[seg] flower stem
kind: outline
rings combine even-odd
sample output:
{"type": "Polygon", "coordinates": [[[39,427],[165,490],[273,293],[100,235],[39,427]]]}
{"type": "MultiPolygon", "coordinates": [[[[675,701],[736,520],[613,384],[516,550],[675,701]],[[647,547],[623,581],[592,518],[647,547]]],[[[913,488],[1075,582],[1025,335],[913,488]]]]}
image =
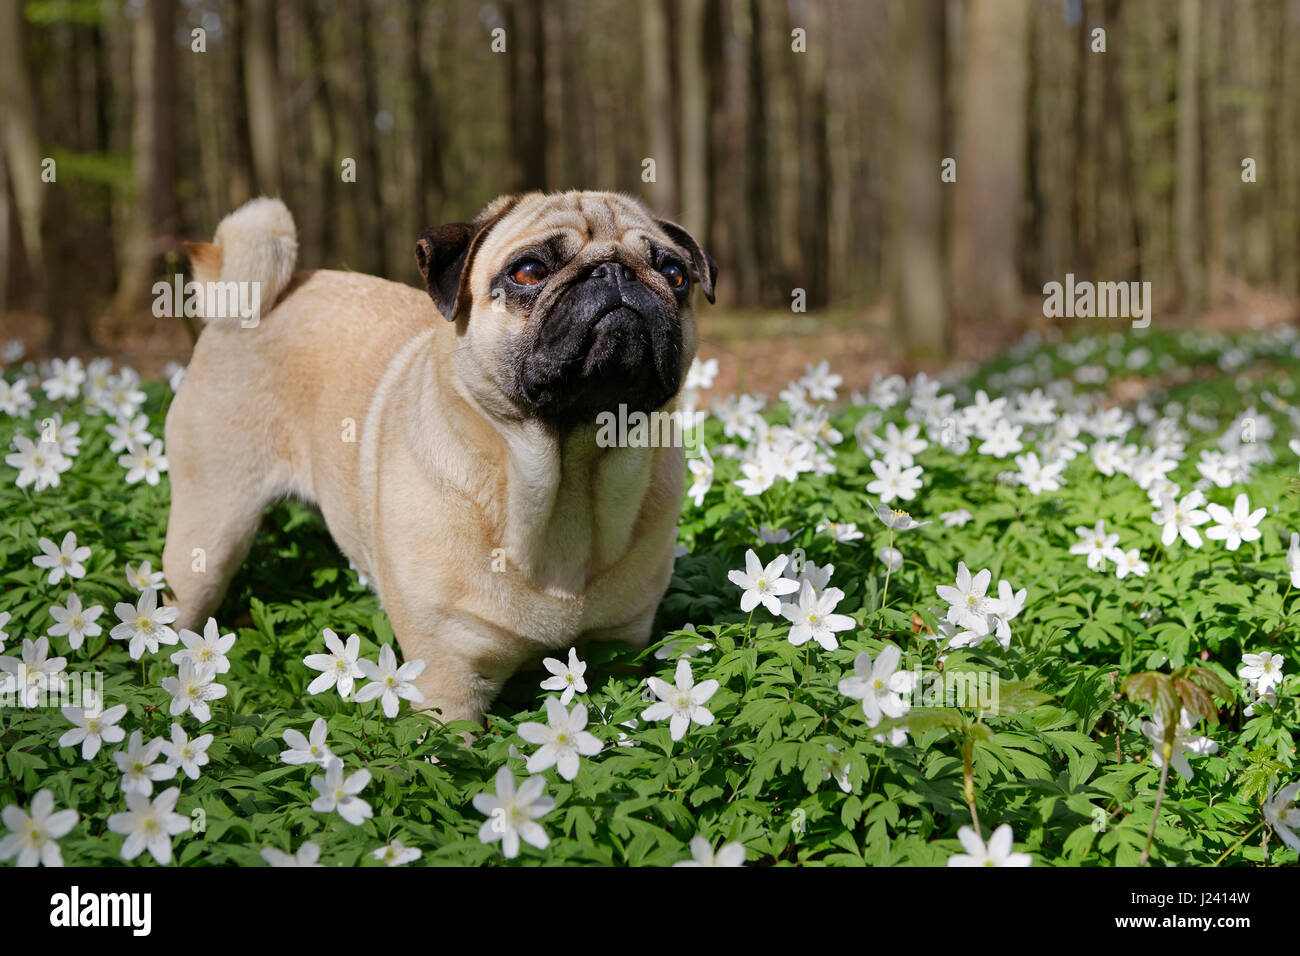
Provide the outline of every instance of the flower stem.
{"type": "Polygon", "coordinates": [[[1172,757],[1173,746],[1171,742],[1167,740],[1162,743],[1162,764],[1156,800],[1151,823],[1144,848],[1139,861],[1139,866],[1145,866],[1149,858],[1150,850],[1159,816],[1159,813],[1167,783],[1169,763],[1172,757]]]}
{"type": "Polygon", "coordinates": [[[1221,863],[1235,850],[1240,846],[1265,824],[1260,822],[1220,855],[1211,865],[1211,867],[1217,867],[1221,863]]]}
{"type": "Polygon", "coordinates": [[[964,762],[963,783],[964,793],[971,816],[974,829],[977,836],[982,840],[982,832],[975,801],[975,795],[973,769],[973,757],[974,741],[972,737],[968,736],[963,740],[963,758],[964,762]]]}
{"type": "MultiPolygon", "coordinates": [[[[887,571],[882,594],[881,610],[883,611],[886,603],[888,589],[890,578],[892,571],[892,563],[887,561],[886,565],[887,571]]],[[[892,548],[892,544],[894,533],[892,527],[890,531],[888,548],[892,548]]]]}

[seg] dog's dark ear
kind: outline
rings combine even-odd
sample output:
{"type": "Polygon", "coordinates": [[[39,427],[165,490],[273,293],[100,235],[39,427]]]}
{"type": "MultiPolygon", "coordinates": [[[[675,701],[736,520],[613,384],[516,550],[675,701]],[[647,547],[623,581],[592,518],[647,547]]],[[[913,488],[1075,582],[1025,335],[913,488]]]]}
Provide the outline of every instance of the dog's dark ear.
{"type": "Polygon", "coordinates": [[[715,286],[717,274],[717,266],[703,249],[698,241],[682,226],[668,220],[656,219],[657,223],[674,243],[681,247],[688,254],[699,285],[709,303],[715,302],[715,286]]]}
{"type": "Polygon", "coordinates": [[[426,230],[416,242],[416,259],[428,292],[443,316],[449,320],[456,320],[470,308],[468,286],[474,255],[491,228],[518,202],[518,196],[505,196],[494,201],[472,222],[453,223],[426,230]]]}

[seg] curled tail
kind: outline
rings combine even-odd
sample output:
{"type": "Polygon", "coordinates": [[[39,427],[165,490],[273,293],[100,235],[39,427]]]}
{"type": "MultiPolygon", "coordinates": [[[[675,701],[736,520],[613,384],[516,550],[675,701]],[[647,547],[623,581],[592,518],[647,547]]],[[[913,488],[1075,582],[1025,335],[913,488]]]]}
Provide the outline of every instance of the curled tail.
{"type": "Polygon", "coordinates": [[[217,227],[213,243],[185,242],[191,261],[193,279],[207,288],[200,311],[207,322],[241,322],[244,326],[255,325],[262,314],[268,313],[292,278],[298,248],[295,223],[287,207],[279,199],[260,197],[249,201],[225,217],[217,227]]]}

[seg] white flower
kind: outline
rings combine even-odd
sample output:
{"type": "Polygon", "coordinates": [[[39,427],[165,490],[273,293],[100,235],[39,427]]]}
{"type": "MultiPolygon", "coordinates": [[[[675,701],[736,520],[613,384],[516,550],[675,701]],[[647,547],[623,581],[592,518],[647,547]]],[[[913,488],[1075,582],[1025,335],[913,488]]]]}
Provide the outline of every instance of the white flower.
{"type": "Polygon", "coordinates": [[[788,636],[790,643],[799,647],[811,639],[828,651],[836,649],[839,645],[834,633],[853,629],[856,625],[854,619],[846,615],[832,613],[844,594],[839,588],[826,588],[820,595],[816,593],[811,582],[805,579],[800,586],[797,603],[781,603],[781,614],[792,623],[788,636]]]}
{"type": "Polygon", "coordinates": [[[357,795],[370,783],[371,775],[367,769],[360,769],[345,779],[342,761],[336,758],[328,762],[324,776],[316,776],[311,779],[311,785],[320,795],[310,804],[313,810],[324,813],[338,812],[344,820],[354,825],[360,825],[364,820],[373,816],[373,811],[368,802],[357,795]]]}
{"type": "Polygon", "coordinates": [[[699,448],[699,457],[687,458],[687,465],[694,478],[693,482],[687,493],[688,497],[692,498],[696,507],[701,507],[706,493],[712,485],[714,474],[714,462],[705,445],[701,444],[699,448]]]}
{"type": "Polygon", "coordinates": [[[37,707],[42,692],[61,693],[65,686],[61,673],[66,668],[66,657],[48,658],[49,640],[43,636],[34,641],[24,638],[22,642],[22,657],[0,656],[0,671],[12,676],[5,681],[0,681],[0,689],[8,685],[9,691],[17,693],[20,706],[24,708],[37,707]]]}
{"type": "Polygon", "coordinates": [[[398,667],[392,646],[386,644],[381,647],[377,664],[366,659],[358,660],[358,666],[370,682],[357,692],[355,700],[359,703],[381,698],[383,712],[390,719],[396,717],[399,709],[399,698],[417,703],[425,701],[424,695],[410,682],[426,669],[424,659],[409,660],[398,667]]]}
{"type": "Polygon", "coordinates": [[[1203,542],[1196,528],[1210,520],[1209,514],[1199,508],[1205,503],[1205,496],[1199,491],[1191,491],[1180,501],[1176,502],[1172,499],[1165,499],[1152,517],[1154,523],[1163,525],[1162,542],[1165,547],[1170,546],[1180,534],[1184,541],[1193,548],[1199,548],[1203,542]]]}
{"type": "Polygon", "coordinates": [[[1027,867],[1032,865],[1032,855],[1013,852],[1014,835],[1010,824],[1003,824],[994,831],[986,846],[972,828],[965,826],[959,828],[958,838],[967,853],[950,856],[946,864],[951,867],[1027,867]]]}
{"type": "Polygon", "coordinates": [[[560,702],[567,706],[577,692],[586,692],[588,687],[583,676],[588,665],[578,659],[576,648],[570,648],[567,665],[555,658],[544,658],[542,664],[553,676],[546,679],[540,685],[542,689],[561,691],[560,702]]]}
{"type": "Polygon", "coordinates": [[[794,536],[788,529],[776,528],[772,528],[766,525],[760,525],[760,528],[749,528],[761,542],[769,544],[782,544],[787,542],[794,536]]]}
{"type": "Polygon", "coordinates": [[[1018,425],[1013,425],[1005,419],[997,422],[991,429],[986,432],[986,439],[977,449],[980,454],[990,455],[998,459],[1002,459],[1023,449],[1023,445],[1019,440],[1024,428],[1018,425]]]}
{"type": "Polygon", "coordinates": [[[1286,558],[1290,579],[1291,587],[1300,588],[1300,533],[1292,532],[1290,540],[1290,544],[1286,558]]]}
{"type": "Polygon", "coordinates": [[[741,599],[741,611],[749,613],[760,603],[774,615],[781,615],[781,595],[792,593],[798,590],[798,584],[782,576],[789,559],[787,555],[780,555],[765,567],[752,549],[748,549],[745,556],[746,571],[732,570],[728,572],[728,580],[745,590],[741,599]]]}
{"type": "Polygon", "coordinates": [[[1149,564],[1142,560],[1138,549],[1132,549],[1125,551],[1119,548],[1115,548],[1109,554],[1110,559],[1116,564],[1116,578],[1123,579],[1127,574],[1132,573],[1139,577],[1144,577],[1149,571],[1149,564]]]}
{"type": "Polygon", "coordinates": [[[42,386],[47,398],[52,401],[64,398],[72,400],[78,396],[81,384],[85,381],[86,375],[80,359],[73,357],[65,361],[56,357],[51,360],[51,376],[43,381],[42,386]]]}
{"type": "Polygon", "coordinates": [[[153,738],[147,745],[143,743],[141,730],[134,730],[130,737],[125,751],[120,750],[112,755],[123,776],[120,787],[124,793],[137,793],[146,797],[152,794],[153,782],[174,777],[176,768],[154,763],[161,754],[164,742],[162,738],[153,738]]]}
{"type": "Polygon", "coordinates": [[[1083,526],[1076,527],[1076,533],[1081,540],[1071,546],[1069,553],[1086,555],[1088,568],[1092,570],[1104,570],[1106,562],[1119,539],[1119,534],[1106,534],[1103,520],[1097,520],[1094,530],[1083,526]]]}
{"type": "MultiPolygon", "coordinates": [[[[1296,831],[1300,829],[1300,807],[1297,807],[1297,797],[1300,793],[1300,781],[1295,782],[1284,788],[1274,796],[1275,779],[1270,781],[1270,790],[1263,808],[1264,818],[1278,836],[1289,847],[1300,852],[1300,837],[1296,831]]],[[[0,858],[4,858],[4,853],[0,849],[0,858]]]]}
{"type": "Polygon", "coordinates": [[[761,494],[773,485],[776,479],[775,464],[767,455],[755,460],[742,462],[740,469],[744,477],[736,480],[735,484],[739,487],[743,494],[750,496],[761,494]]]}
{"type": "Polygon", "coordinates": [[[168,471],[168,461],[163,452],[163,441],[155,440],[150,445],[134,444],[130,446],[127,453],[119,457],[118,464],[127,469],[125,480],[128,485],[144,480],[153,487],[158,484],[162,473],[168,471]]]}
{"type": "Polygon", "coordinates": [[[133,446],[147,447],[154,439],[148,430],[150,422],[147,415],[142,414],[133,419],[119,418],[115,424],[109,424],[104,427],[113,440],[110,446],[110,452],[115,453],[127,451],[133,446]]]}
{"type": "Polygon", "coordinates": [[[310,730],[310,738],[295,729],[286,729],[283,733],[283,739],[290,749],[281,752],[280,759],[285,763],[293,765],[313,763],[325,768],[331,760],[336,759],[327,745],[326,740],[328,730],[325,718],[319,717],[314,722],[310,730]]]}
{"type": "Polygon", "coordinates": [[[479,829],[479,840],[484,843],[502,842],[504,853],[507,859],[514,859],[519,853],[521,839],[540,850],[549,846],[549,837],[536,821],[554,808],[554,798],[542,796],[547,781],[542,776],[532,776],[516,789],[513,775],[508,766],[504,765],[497,772],[495,780],[495,795],[484,792],[473,795],[472,806],[488,818],[479,829]]]}
{"type": "Polygon", "coordinates": [[[642,711],[641,718],[648,721],[670,719],[670,736],[673,741],[681,740],[692,722],[700,726],[710,726],[714,720],[713,713],[703,706],[720,687],[718,680],[710,679],[695,685],[689,661],[683,657],[678,662],[675,674],[675,687],[656,677],[647,678],[647,683],[658,701],[642,711]]]}
{"type": "Polygon", "coordinates": [[[167,766],[181,769],[190,780],[198,779],[201,767],[207,764],[210,760],[207,750],[215,736],[209,733],[190,739],[179,723],[172,722],[170,741],[163,741],[161,751],[167,758],[167,766]]]}
{"type": "Polygon", "coordinates": [[[984,618],[992,608],[985,594],[991,581],[991,570],[983,569],[973,577],[964,562],[959,562],[956,586],[936,586],[937,595],[950,605],[945,617],[949,622],[978,631],[985,623],[984,618]]]}
{"type": "Polygon", "coordinates": [[[524,722],[519,725],[518,733],[527,742],[541,746],[527,761],[526,769],[530,773],[538,773],[555,764],[562,779],[572,781],[578,773],[581,756],[591,756],[600,752],[602,745],[596,737],[584,729],[587,724],[587,711],[585,705],[577,704],[570,713],[555,697],[548,697],[545,702],[548,723],[524,722]]]}
{"type": "Polygon", "coordinates": [[[60,547],[56,547],[50,539],[42,537],[37,541],[43,553],[31,560],[38,567],[51,569],[48,580],[49,585],[56,585],[66,575],[72,578],[83,578],[87,572],[83,562],[89,560],[92,550],[87,546],[77,547],[75,532],[68,531],[64,537],[60,547]]]}
{"type": "Polygon", "coordinates": [[[60,475],[72,467],[72,461],[66,457],[55,443],[46,441],[34,443],[27,436],[17,435],[13,440],[16,451],[5,456],[5,463],[19,470],[15,483],[17,487],[22,488],[34,483],[34,490],[38,492],[51,487],[59,487],[60,475]]]}
{"type": "Polygon", "coordinates": [[[928,441],[919,437],[920,424],[913,424],[900,431],[894,423],[888,423],[885,427],[886,434],[884,438],[873,435],[868,436],[872,444],[887,460],[895,461],[904,467],[909,467],[913,464],[914,456],[928,448],[928,441]]]}
{"type": "Polygon", "coordinates": [[[61,412],[56,412],[42,422],[42,441],[53,443],[64,456],[74,457],[78,454],[82,439],[79,433],[80,423],[75,422],[64,424],[61,412]]]}
{"type": "Polygon", "coordinates": [[[1032,494],[1037,495],[1045,491],[1058,491],[1061,486],[1059,479],[1065,465],[1065,461],[1053,461],[1040,464],[1037,454],[1032,451],[1022,455],[1017,455],[1014,460],[1019,470],[1017,474],[1018,479],[1032,494]]]}
{"type": "Polygon", "coordinates": [[[1282,672],[1285,662],[1283,656],[1266,651],[1257,654],[1249,653],[1243,654],[1242,662],[1243,666],[1238,675],[1245,681],[1252,683],[1260,696],[1267,696],[1281,684],[1282,672]]]}
{"type": "Polygon", "coordinates": [[[914,500],[916,491],[920,489],[922,468],[918,466],[904,468],[892,463],[873,460],[870,465],[877,479],[869,483],[866,489],[868,493],[878,495],[883,503],[888,503],[897,497],[906,500],[914,500]]]}
{"type": "Polygon", "coordinates": [[[701,836],[694,836],[690,842],[692,859],[675,863],[674,867],[743,867],[746,857],[746,850],[743,844],[739,842],[726,843],[715,852],[709,841],[701,836]]]}
{"type": "Polygon", "coordinates": [[[234,634],[219,635],[219,628],[215,619],[210,617],[206,623],[203,636],[187,629],[181,629],[178,636],[185,649],[172,653],[170,660],[179,666],[183,660],[189,659],[199,666],[210,666],[215,674],[223,674],[230,671],[230,663],[226,655],[232,648],[236,639],[234,634]]]}
{"type": "Polygon", "coordinates": [[[840,543],[850,543],[863,538],[864,534],[860,531],[855,523],[839,523],[827,519],[819,523],[815,529],[816,533],[827,533],[836,541],[840,543]]]}
{"type": "Polygon", "coordinates": [[[179,617],[180,609],[173,607],[157,607],[158,593],[151,589],[142,592],[136,606],[121,601],[115,607],[115,613],[122,622],[110,630],[110,638],[128,641],[128,652],[132,660],[139,660],[147,648],[150,653],[158,653],[159,642],[171,645],[178,642],[178,635],[169,625],[179,617]]]}
{"type": "Polygon", "coordinates": [[[875,727],[884,717],[897,718],[904,716],[910,710],[910,704],[901,697],[913,690],[916,675],[909,671],[898,671],[902,651],[895,645],[886,644],[881,650],[874,664],[869,654],[863,652],[854,657],[854,675],[838,681],[838,691],[845,696],[862,701],[868,727],[875,727]]]}
{"type": "Polygon", "coordinates": [[[1217,524],[1206,531],[1206,537],[1212,540],[1224,540],[1226,548],[1231,551],[1237,550],[1243,542],[1254,541],[1262,536],[1257,526],[1268,510],[1261,507],[1251,513],[1247,495],[1242,492],[1235,500],[1233,511],[1214,503],[1207,504],[1206,511],[1217,524]]]}
{"type": "Polygon", "coordinates": [[[126,565],[126,576],[128,584],[140,592],[149,589],[161,591],[165,585],[164,574],[160,571],[154,573],[150,562],[144,560],[136,570],[128,561],[126,565]]]}
{"type": "Polygon", "coordinates": [[[270,847],[263,848],[260,854],[267,864],[273,867],[319,867],[323,865],[319,863],[320,849],[319,845],[312,841],[305,841],[300,847],[296,855],[292,855],[276,848],[270,847]]]}
{"type": "Polygon", "coordinates": [[[418,848],[407,847],[398,840],[393,840],[392,842],[373,851],[370,855],[375,859],[383,861],[390,867],[403,865],[418,860],[422,853],[418,848]]]}
{"type": "MultiPolygon", "coordinates": [[[[1187,754],[1198,755],[1206,755],[1218,752],[1218,744],[1210,738],[1202,736],[1193,736],[1190,732],[1194,723],[1194,717],[1184,708],[1176,729],[1171,762],[1171,766],[1185,779],[1190,780],[1194,775],[1187,758],[1187,754]]],[[[1162,767],[1164,762],[1162,752],[1165,730],[1163,723],[1157,718],[1151,721],[1142,721],[1141,728],[1144,734],[1154,745],[1152,760],[1156,767],[1162,767]]]]}
{"type": "Polygon", "coordinates": [[[27,418],[35,404],[35,400],[28,394],[28,382],[24,379],[19,378],[12,383],[7,382],[0,376],[0,412],[16,418],[27,418]]]}
{"type": "Polygon", "coordinates": [[[685,379],[684,389],[706,390],[712,387],[719,368],[718,360],[713,358],[703,361],[697,356],[692,362],[685,379]]]}
{"type": "Polygon", "coordinates": [[[907,531],[930,524],[930,521],[918,522],[906,511],[899,509],[893,509],[883,504],[878,504],[874,510],[878,519],[893,531],[907,531]]]}
{"type": "Polygon", "coordinates": [[[836,399],[836,389],[842,384],[843,380],[841,376],[830,372],[828,361],[822,361],[816,367],[809,363],[805,367],[805,375],[798,380],[798,384],[807,390],[810,398],[832,402],[836,399]]]}
{"type": "Polygon", "coordinates": [[[1011,637],[1009,624],[1024,608],[1027,596],[1027,589],[1023,588],[1016,592],[1007,580],[999,580],[999,595],[996,601],[990,602],[994,605],[989,614],[989,623],[1003,649],[1008,649],[1011,637]]]}
{"type": "Polygon", "coordinates": [[[11,614],[7,612],[0,612],[0,650],[3,650],[6,641],[9,635],[4,629],[10,620],[11,614]]]}
{"type": "Polygon", "coordinates": [[[83,609],[80,599],[75,593],[70,593],[66,607],[56,605],[49,607],[49,612],[56,622],[47,632],[48,636],[53,637],[66,635],[73,650],[80,649],[86,637],[100,636],[102,628],[95,622],[104,609],[100,604],[83,609]]]}
{"type": "Polygon", "coordinates": [[[198,665],[189,657],[180,660],[178,677],[164,677],[161,682],[162,689],[172,695],[169,712],[174,718],[188,711],[201,723],[212,719],[208,702],[224,698],[228,692],[226,687],[215,682],[216,674],[211,665],[198,665]]]}
{"type": "Polygon", "coordinates": [[[172,837],[190,829],[190,818],[173,811],[181,791],[175,785],[162,792],[151,803],[147,793],[125,792],[128,810],[110,815],[107,825],[112,832],[127,835],[121,849],[121,857],[129,862],[147,849],[158,864],[168,865],[172,858],[172,837]]]}
{"type": "Polygon", "coordinates": [[[900,570],[904,562],[904,556],[898,549],[886,546],[881,548],[876,555],[886,567],[890,574],[894,573],[900,570]]]}
{"type": "Polygon", "coordinates": [[[119,374],[108,377],[106,389],[95,396],[95,404],[116,419],[128,419],[136,415],[147,397],[139,387],[139,376],[133,369],[124,367],[119,374]]]}
{"type": "Polygon", "coordinates": [[[963,527],[973,519],[973,516],[969,510],[962,508],[941,513],[940,517],[946,527],[963,527]]]}
{"type": "MultiPolygon", "coordinates": [[[[712,643],[698,643],[689,636],[666,641],[654,651],[654,659],[661,660],[680,656],[693,657],[698,653],[712,648],[712,643]]],[[[698,636],[695,626],[687,623],[681,630],[698,636]]]]}
{"type": "Polygon", "coordinates": [[[171,361],[166,364],[164,368],[164,376],[167,378],[169,386],[174,392],[178,390],[185,377],[186,371],[186,367],[175,361],[171,361]]]}
{"type": "Polygon", "coordinates": [[[831,744],[826,744],[826,749],[830,755],[823,765],[823,781],[833,777],[843,792],[849,793],[853,790],[847,774],[851,768],[851,764],[844,762],[842,753],[831,744]]]}
{"type": "Polygon", "coordinates": [[[86,760],[94,759],[104,743],[117,743],[124,739],[126,732],[115,724],[126,714],[127,705],[119,704],[105,710],[101,710],[101,703],[93,693],[88,692],[83,695],[83,707],[63,706],[60,711],[74,726],[60,737],[58,745],[65,748],[82,744],[81,757],[86,760]]]}
{"type": "Polygon", "coordinates": [[[346,699],[352,692],[355,679],[364,675],[358,664],[360,637],[354,633],[349,636],[345,645],[331,629],[323,628],[323,636],[330,654],[314,654],[306,657],[303,662],[307,667],[323,672],[308,685],[308,694],[316,695],[336,685],[341,698],[346,699]]]}
{"type": "Polygon", "coordinates": [[[17,855],[17,867],[33,867],[39,865],[50,867],[63,867],[61,851],[57,841],[68,833],[78,821],[79,815],[73,808],[54,812],[54,796],[50,789],[41,789],[32,798],[30,815],[17,805],[6,805],[0,813],[0,818],[11,832],[0,840],[0,860],[6,860],[17,855]]]}

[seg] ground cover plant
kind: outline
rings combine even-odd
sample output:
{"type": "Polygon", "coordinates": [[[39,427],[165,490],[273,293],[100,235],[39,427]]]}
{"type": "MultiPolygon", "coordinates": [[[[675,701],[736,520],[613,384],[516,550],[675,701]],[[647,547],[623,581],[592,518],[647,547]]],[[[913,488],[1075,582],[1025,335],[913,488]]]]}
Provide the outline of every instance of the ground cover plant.
{"type": "Polygon", "coordinates": [[[333,545],[319,515],[294,501],[275,506],[217,616],[201,634],[172,631],[159,569],[169,494],[161,425],[182,372],[148,383],[104,360],[23,365],[15,347],[0,387],[0,420],[13,434],[0,474],[1,857],[20,865],[214,864],[1051,865],[1294,865],[1300,845],[1295,758],[1299,550],[1300,338],[1281,326],[1260,334],[1112,333],[1059,342],[1024,341],[1007,357],[961,379],[881,378],[863,395],[844,396],[825,362],[777,396],[712,396],[713,363],[696,363],[687,402],[707,410],[692,457],[676,567],[653,647],[592,646],[564,652],[511,682],[474,740],[414,708],[406,681],[422,662],[402,661],[378,601],[333,545]]]}

